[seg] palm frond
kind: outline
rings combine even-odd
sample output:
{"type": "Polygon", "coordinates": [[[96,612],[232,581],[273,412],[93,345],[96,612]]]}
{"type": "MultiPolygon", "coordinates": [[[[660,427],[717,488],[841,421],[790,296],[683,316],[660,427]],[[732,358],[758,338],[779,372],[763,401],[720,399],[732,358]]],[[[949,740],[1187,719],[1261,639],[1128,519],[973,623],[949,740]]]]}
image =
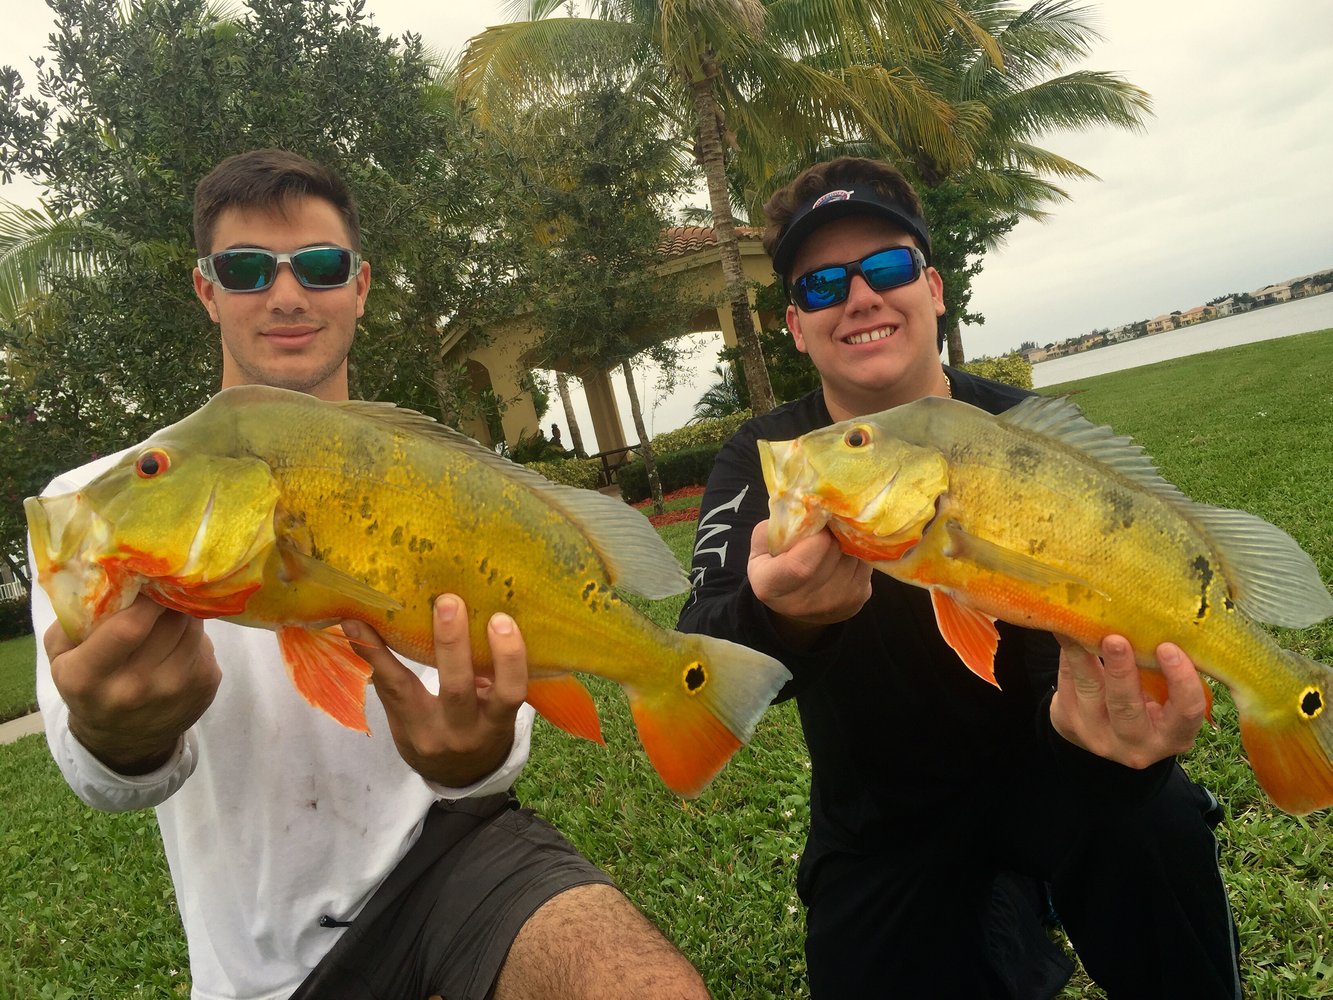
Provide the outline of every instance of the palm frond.
{"type": "Polygon", "coordinates": [[[0,199],[0,320],[12,324],[50,291],[49,277],[55,273],[80,276],[96,272],[105,253],[114,248],[123,248],[127,241],[120,234],[78,216],[61,219],[54,218],[43,208],[28,208],[0,199]]]}

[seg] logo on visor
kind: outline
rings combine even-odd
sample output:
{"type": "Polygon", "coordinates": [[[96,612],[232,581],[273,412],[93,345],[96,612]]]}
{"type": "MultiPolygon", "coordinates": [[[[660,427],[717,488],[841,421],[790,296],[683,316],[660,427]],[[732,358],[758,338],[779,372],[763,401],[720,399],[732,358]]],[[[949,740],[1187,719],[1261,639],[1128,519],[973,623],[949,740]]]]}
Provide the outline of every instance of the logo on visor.
{"type": "Polygon", "coordinates": [[[818,198],[811,206],[812,210],[826,204],[834,202],[850,200],[853,194],[852,190],[833,190],[818,198]]]}

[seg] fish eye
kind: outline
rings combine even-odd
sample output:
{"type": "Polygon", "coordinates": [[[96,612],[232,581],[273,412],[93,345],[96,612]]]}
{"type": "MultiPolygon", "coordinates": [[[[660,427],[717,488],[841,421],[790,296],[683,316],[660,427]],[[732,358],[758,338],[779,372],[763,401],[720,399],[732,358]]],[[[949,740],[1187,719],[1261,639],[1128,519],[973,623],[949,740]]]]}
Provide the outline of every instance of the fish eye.
{"type": "Polygon", "coordinates": [[[858,425],[847,432],[844,437],[844,443],[851,448],[860,448],[870,443],[871,439],[870,429],[862,425],[858,425]]]}
{"type": "Polygon", "coordinates": [[[167,471],[170,465],[169,457],[163,450],[153,449],[140,456],[135,465],[135,471],[139,477],[147,479],[156,477],[167,471]]]}

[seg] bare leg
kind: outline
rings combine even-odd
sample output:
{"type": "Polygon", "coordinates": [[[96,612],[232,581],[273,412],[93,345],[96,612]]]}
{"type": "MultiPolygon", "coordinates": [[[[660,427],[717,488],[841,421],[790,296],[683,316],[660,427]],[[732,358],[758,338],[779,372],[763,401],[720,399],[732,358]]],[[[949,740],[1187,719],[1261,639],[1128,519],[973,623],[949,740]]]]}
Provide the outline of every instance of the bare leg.
{"type": "Polygon", "coordinates": [[[571,887],[544,903],[522,927],[499,973],[494,1000],[624,1000],[708,1000],[710,995],[696,969],[617,889],[603,883],[571,887]]]}

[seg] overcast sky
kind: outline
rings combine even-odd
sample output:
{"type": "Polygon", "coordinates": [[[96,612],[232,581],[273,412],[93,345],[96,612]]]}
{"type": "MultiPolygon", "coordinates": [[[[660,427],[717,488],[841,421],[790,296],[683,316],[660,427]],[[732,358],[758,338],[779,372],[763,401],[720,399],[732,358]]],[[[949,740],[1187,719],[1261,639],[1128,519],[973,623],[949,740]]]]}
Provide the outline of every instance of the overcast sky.
{"type": "MultiPolygon", "coordinates": [[[[1102,39],[1085,66],[1119,73],[1152,95],[1155,113],[1140,134],[1119,131],[1049,136],[1041,143],[1094,171],[1101,179],[1069,185],[1072,201],[1057,205],[1049,222],[1020,224],[976,279],[972,307],[986,316],[986,326],[963,330],[968,357],[1001,353],[1031,339],[1039,344],[1192,306],[1228,292],[1243,291],[1333,266],[1333,8],[1327,0],[1215,0],[1205,5],[1157,0],[1104,0],[1094,5],[1102,39]]],[[[498,0],[446,4],[433,0],[367,0],[367,9],[385,32],[416,31],[438,52],[457,51],[471,34],[504,19],[498,0]]],[[[6,30],[0,37],[0,61],[17,67],[32,86],[31,58],[41,53],[54,18],[43,0],[6,0],[6,30]]],[[[29,201],[32,190],[6,185],[0,196],[29,201]]],[[[658,414],[659,432],[684,421],[658,414]]]]}

